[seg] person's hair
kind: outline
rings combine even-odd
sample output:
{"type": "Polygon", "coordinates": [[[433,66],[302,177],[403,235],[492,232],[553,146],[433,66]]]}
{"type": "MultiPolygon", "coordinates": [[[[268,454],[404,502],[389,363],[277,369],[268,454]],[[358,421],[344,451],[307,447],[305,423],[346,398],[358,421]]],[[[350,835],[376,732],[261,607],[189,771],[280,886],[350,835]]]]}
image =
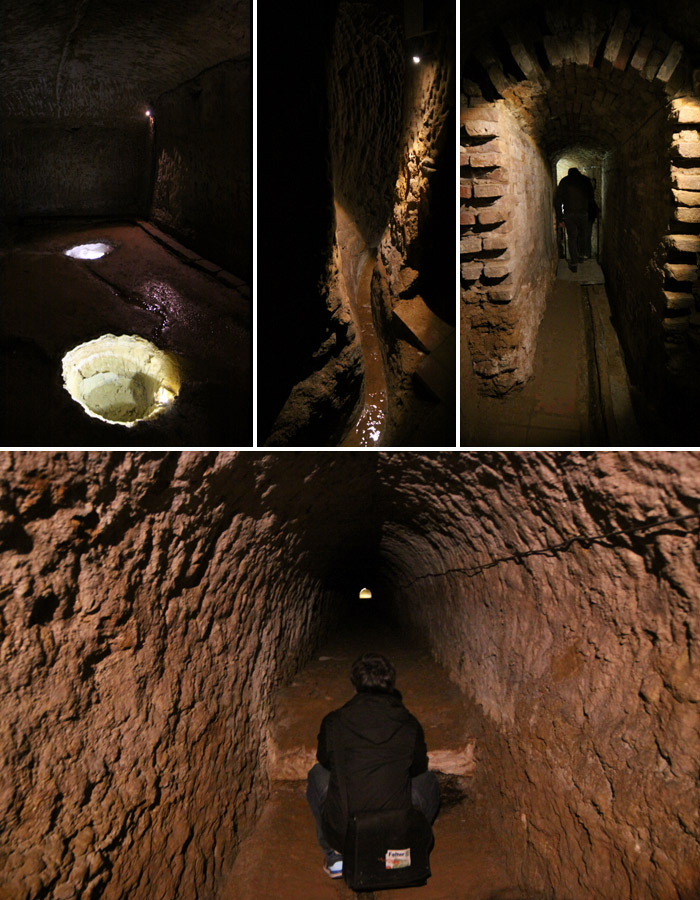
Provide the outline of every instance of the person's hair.
{"type": "Polygon", "coordinates": [[[380,654],[371,652],[364,654],[356,660],[352,667],[350,679],[357,692],[384,693],[391,693],[394,689],[396,674],[394,667],[387,658],[380,654]]]}
{"type": "Polygon", "coordinates": [[[581,174],[578,168],[572,167],[573,168],[569,168],[568,173],[569,175],[578,174],[576,175],[581,174]]]}

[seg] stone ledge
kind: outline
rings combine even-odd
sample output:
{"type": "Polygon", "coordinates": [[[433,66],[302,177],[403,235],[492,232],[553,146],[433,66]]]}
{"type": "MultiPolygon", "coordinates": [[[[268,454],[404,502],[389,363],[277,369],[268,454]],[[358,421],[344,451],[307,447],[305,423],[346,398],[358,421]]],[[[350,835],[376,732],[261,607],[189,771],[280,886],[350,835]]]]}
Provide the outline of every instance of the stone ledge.
{"type": "MultiPolygon", "coordinates": [[[[303,746],[283,751],[271,740],[268,745],[268,776],[273,781],[294,781],[305,780],[309,771],[316,762],[316,748],[303,746]]],[[[475,749],[476,740],[470,740],[462,748],[433,750],[428,752],[430,770],[444,774],[468,777],[473,776],[476,770],[475,749]]]]}

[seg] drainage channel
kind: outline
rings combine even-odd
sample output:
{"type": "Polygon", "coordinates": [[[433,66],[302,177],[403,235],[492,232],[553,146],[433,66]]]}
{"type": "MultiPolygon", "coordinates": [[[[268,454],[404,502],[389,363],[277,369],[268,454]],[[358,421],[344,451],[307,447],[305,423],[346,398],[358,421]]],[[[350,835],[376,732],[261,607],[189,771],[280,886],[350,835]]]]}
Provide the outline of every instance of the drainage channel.
{"type": "Polygon", "coordinates": [[[369,447],[382,445],[387,415],[387,390],[381,346],[374,322],[371,299],[371,283],[376,260],[376,249],[367,247],[354,223],[340,206],[336,203],[336,235],[341,258],[343,275],[362,350],[365,393],[363,407],[357,420],[342,442],[342,446],[353,447],[369,447]]]}

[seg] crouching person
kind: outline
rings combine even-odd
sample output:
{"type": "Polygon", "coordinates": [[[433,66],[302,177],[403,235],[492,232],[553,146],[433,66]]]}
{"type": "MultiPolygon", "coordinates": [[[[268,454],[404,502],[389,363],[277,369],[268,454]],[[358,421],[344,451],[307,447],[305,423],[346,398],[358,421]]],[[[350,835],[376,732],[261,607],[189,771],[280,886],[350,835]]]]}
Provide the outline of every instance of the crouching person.
{"type": "Polygon", "coordinates": [[[317,762],[308,774],[307,798],[316,822],[318,841],[325,857],[324,871],[333,879],[343,875],[343,850],[350,816],[368,811],[409,809],[413,807],[421,811],[429,823],[433,823],[439,808],[439,788],[436,776],[428,770],[427,750],[423,730],[416,718],[403,706],[400,693],[395,689],[395,669],[386,657],[376,653],[366,653],[352,665],[350,679],[356,690],[355,696],[343,706],[324,717],[318,737],[317,762]]]}

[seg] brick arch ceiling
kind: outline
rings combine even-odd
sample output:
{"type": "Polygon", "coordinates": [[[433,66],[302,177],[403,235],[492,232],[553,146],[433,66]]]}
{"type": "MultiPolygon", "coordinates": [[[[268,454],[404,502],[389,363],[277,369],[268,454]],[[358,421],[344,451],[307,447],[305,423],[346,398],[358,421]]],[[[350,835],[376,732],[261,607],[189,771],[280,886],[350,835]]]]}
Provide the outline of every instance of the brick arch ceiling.
{"type": "Polygon", "coordinates": [[[572,15],[552,10],[538,22],[531,18],[506,23],[475,51],[466,68],[489,99],[504,99],[525,128],[550,154],[572,144],[609,148],[625,140],[652,114],[689,86],[691,62],[682,43],[642,18],[637,19],[628,5],[597,14],[586,12],[572,15]]]}
{"type": "Polygon", "coordinates": [[[4,0],[0,14],[0,116],[27,118],[57,117],[96,118],[142,114],[142,105],[152,103],[159,95],[224,60],[246,57],[249,53],[250,33],[250,8],[248,0],[98,0],[4,0]]]}

